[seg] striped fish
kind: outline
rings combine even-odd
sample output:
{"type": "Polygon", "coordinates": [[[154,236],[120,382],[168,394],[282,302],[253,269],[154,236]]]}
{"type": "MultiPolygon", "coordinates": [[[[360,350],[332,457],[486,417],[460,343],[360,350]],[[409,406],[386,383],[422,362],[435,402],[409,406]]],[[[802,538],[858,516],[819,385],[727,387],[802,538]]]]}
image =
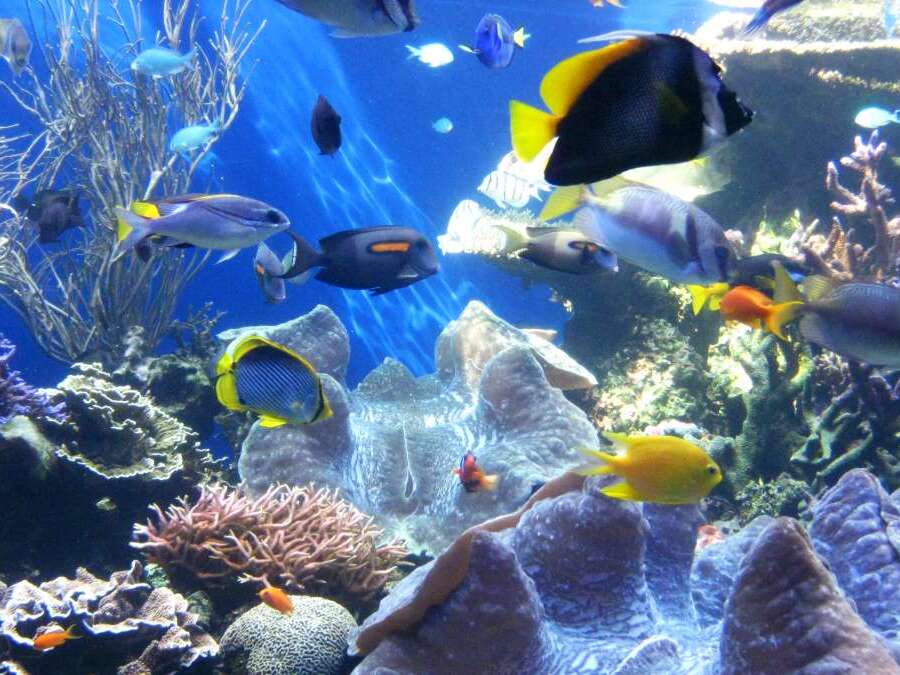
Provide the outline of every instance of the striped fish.
{"type": "Polygon", "coordinates": [[[541,201],[538,186],[512,173],[497,170],[492,172],[485,177],[477,189],[481,193],[494,201],[499,208],[524,208],[532,198],[541,201]]]}
{"type": "Polygon", "coordinates": [[[333,414],[323,390],[321,379],[308,361],[288,348],[262,337],[251,335],[238,340],[228,348],[217,363],[216,395],[221,404],[232,411],[252,411],[259,416],[261,426],[269,428],[278,427],[287,424],[310,424],[329,417],[333,414]]]}

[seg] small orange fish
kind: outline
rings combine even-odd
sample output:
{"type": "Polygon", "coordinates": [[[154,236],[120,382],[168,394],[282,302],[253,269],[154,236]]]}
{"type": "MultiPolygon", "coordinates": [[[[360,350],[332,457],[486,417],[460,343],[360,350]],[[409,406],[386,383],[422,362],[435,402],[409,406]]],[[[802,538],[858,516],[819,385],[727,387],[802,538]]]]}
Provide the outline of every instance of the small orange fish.
{"type": "Polygon", "coordinates": [[[60,646],[69,640],[74,639],[80,639],[82,636],[78,634],[76,625],[72,625],[67,630],[53,630],[42,634],[34,638],[33,643],[33,649],[43,652],[60,646]]]}
{"type": "Polygon", "coordinates": [[[740,322],[757,329],[765,328],[783,340],[786,338],[782,330],[783,325],[795,319],[803,303],[799,301],[793,301],[776,304],[765,294],[749,286],[736,286],[727,292],[721,299],[719,306],[722,316],[727,320],[740,322]]]}
{"type": "Polygon", "coordinates": [[[460,481],[467,492],[475,492],[483,490],[495,490],[499,479],[498,475],[487,475],[477,463],[477,459],[473,453],[467,452],[463,457],[458,468],[453,470],[453,473],[459,477],[460,481]]]}
{"type": "Polygon", "coordinates": [[[268,586],[259,591],[259,597],[265,604],[284,614],[291,614],[294,608],[291,598],[282,590],[275,587],[268,586]]]}
{"type": "Polygon", "coordinates": [[[714,525],[710,524],[706,524],[699,527],[697,534],[697,538],[695,551],[699,551],[712,545],[720,543],[724,541],[725,537],[719,529],[714,525]]]}

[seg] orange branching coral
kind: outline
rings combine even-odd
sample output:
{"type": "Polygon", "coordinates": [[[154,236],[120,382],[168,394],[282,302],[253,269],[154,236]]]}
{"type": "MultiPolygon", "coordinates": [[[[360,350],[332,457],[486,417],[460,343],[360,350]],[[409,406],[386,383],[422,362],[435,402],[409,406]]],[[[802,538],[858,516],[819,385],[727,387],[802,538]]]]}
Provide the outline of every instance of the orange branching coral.
{"type": "Polygon", "coordinates": [[[366,600],[376,594],[407,552],[401,542],[378,545],[382,530],[373,524],[372,518],[338,497],[337,490],[317,489],[312,485],[301,487],[274,485],[256,499],[226,485],[200,486],[200,497],[192,504],[183,497],[164,512],[155,504],[152,508],[154,517],[145,525],[135,524],[132,547],[143,550],[149,560],[159,564],[170,573],[187,573],[209,585],[223,585],[234,579],[279,586],[289,591],[366,600]]]}

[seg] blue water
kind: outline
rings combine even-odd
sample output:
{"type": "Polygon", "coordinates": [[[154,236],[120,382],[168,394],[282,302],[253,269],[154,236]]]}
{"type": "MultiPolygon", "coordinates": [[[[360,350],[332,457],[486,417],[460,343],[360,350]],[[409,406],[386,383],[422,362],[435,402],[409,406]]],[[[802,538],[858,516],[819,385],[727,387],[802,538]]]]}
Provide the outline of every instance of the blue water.
{"type": "MultiPolygon", "coordinates": [[[[385,224],[412,225],[435,241],[456,204],[463,198],[480,198],[474,188],[509,149],[507,104],[510,98],[536,99],[540,79],[555,63],[578,50],[576,39],[623,27],[659,31],[696,27],[716,6],[684,0],[665,3],[633,0],[626,11],[608,7],[594,9],[587,0],[467,2],[447,0],[419,0],[422,24],[415,32],[376,39],[335,40],[326,28],[269,0],[258,0],[247,15],[247,25],[269,22],[246,62],[253,67],[248,92],[236,123],[214,148],[218,159],[193,187],[245,194],[271,203],[287,213],[297,231],[312,240],[342,229],[385,224]],[[504,15],[513,26],[524,25],[532,37],[507,70],[490,71],[454,46],[471,42],[474,28],[486,8],[504,15]],[[344,143],[336,158],[320,157],[309,132],[309,114],[319,93],[326,95],[343,118],[344,143]],[[443,42],[455,50],[456,62],[434,70],[406,57],[405,43],[419,45],[434,41],[443,42]],[[439,136],[430,125],[443,115],[454,121],[454,132],[439,136]]],[[[277,323],[298,316],[321,302],[333,308],[351,331],[352,351],[349,381],[356,382],[386,357],[396,357],[418,375],[433,369],[433,342],[438,333],[472,298],[479,298],[512,323],[560,328],[566,316],[560,305],[550,302],[547,287],[523,288],[519,281],[469,257],[443,257],[441,275],[378,298],[312,281],[301,287],[289,287],[289,301],[277,306],[264,304],[251,270],[253,250],[248,249],[226,264],[208,266],[183,296],[180,314],[211,300],[215,308],[228,312],[219,327],[277,323]]],[[[66,367],[47,358],[37,347],[23,325],[3,307],[0,328],[21,347],[16,364],[36,384],[53,385],[64,375],[66,367]]],[[[145,34],[149,36],[163,4],[158,1],[144,2],[145,34]]],[[[7,100],[0,98],[3,121],[22,121],[7,100]]],[[[218,17],[220,2],[208,0],[202,5],[208,17],[218,17]]],[[[24,2],[10,2],[12,14],[24,12],[24,2]]],[[[269,243],[285,251],[288,240],[269,243]]],[[[209,31],[216,22],[210,19],[201,28],[209,31]]]]}

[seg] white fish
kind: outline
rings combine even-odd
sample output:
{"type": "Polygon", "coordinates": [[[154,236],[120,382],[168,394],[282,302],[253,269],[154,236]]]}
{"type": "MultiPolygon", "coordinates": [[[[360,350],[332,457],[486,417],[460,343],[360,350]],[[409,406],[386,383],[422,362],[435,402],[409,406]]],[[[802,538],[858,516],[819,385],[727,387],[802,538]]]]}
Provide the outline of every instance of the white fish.
{"type": "Polygon", "coordinates": [[[431,43],[418,47],[407,45],[406,46],[410,53],[408,59],[415,58],[432,68],[436,68],[447,65],[453,62],[454,58],[453,54],[448,47],[441,43],[431,43]]]}
{"type": "Polygon", "coordinates": [[[486,176],[478,187],[478,191],[494,201],[499,208],[524,208],[531,199],[541,200],[537,185],[509,172],[497,170],[492,172],[486,176]]]}
{"type": "Polygon", "coordinates": [[[454,126],[451,120],[447,117],[443,117],[432,123],[432,129],[438,133],[445,134],[449,133],[453,130],[454,126]]]}
{"type": "Polygon", "coordinates": [[[420,23],[413,0],[278,0],[283,4],[293,10],[333,27],[332,35],[336,37],[360,37],[388,35],[406,31],[411,31],[420,23]]]}

